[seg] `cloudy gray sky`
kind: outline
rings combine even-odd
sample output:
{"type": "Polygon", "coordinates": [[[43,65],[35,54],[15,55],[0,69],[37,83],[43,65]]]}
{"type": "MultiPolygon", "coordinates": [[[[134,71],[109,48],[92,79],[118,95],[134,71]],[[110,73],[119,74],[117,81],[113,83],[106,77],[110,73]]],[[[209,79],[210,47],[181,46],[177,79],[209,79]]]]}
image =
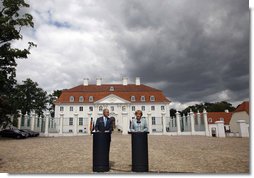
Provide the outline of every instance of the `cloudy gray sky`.
{"type": "Polygon", "coordinates": [[[249,98],[249,29],[250,23],[248,1],[244,0],[121,0],[88,0],[84,1],[76,0],[30,0],[30,12],[34,18],[35,26],[33,30],[23,29],[24,40],[16,43],[18,47],[26,46],[27,41],[33,41],[39,46],[32,49],[28,60],[19,60],[17,70],[17,77],[19,82],[29,77],[38,82],[41,87],[48,91],[72,87],[81,84],[84,77],[90,78],[90,83],[95,83],[96,77],[103,77],[103,83],[120,83],[123,76],[129,77],[129,83],[133,83],[136,76],[141,77],[141,83],[155,87],[164,91],[165,95],[177,105],[183,106],[197,102],[212,102],[224,100],[234,103],[238,103],[249,98]]]}

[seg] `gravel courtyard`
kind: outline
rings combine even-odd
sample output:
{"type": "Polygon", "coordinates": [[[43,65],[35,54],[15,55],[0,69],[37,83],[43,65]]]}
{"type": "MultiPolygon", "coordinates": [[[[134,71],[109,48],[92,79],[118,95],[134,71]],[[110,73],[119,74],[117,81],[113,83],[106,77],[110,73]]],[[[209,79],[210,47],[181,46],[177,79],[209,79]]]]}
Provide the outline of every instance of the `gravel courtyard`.
{"type": "MultiPolygon", "coordinates": [[[[249,158],[250,154],[249,145],[249,139],[245,138],[218,138],[199,136],[155,136],[149,135],[149,168],[150,172],[155,173],[159,172],[164,173],[249,173],[249,158]]],[[[4,172],[17,174],[22,173],[78,173],[82,174],[87,173],[92,173],[92,136],[77,136],[75,137],[43,137],[24,139],[20,140],[12,139],[0,138],[0,172],[4,172]]],[[[131,173],[131,137],[128,135],[113,134],[112,138],[110,154],[110,162],[111,168],[109,173],[131,173]]]]}

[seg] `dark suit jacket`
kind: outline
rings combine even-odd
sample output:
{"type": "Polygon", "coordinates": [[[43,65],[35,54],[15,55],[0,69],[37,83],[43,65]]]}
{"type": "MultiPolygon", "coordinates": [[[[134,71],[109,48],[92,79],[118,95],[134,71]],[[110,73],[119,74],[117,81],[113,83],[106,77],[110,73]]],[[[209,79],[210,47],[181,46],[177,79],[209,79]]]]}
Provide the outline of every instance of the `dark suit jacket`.
{"type": "Polygon", "coordinates": [[[102,132],[109,131],[111,133],[113,130],[113,124],[111,119],[109,118],[107,118],[106,128],[104,125],[104,122],[103,117],[99,117],[99,119],[98,117],[95,125],[95,130],[98,131],[102,132]]]}

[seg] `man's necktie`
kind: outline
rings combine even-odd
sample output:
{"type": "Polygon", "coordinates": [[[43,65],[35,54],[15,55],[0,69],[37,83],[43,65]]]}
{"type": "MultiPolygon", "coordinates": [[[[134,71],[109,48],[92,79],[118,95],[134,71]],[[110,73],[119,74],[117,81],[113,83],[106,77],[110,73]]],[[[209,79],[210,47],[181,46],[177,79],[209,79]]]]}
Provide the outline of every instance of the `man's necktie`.
{"type": "Polygon", "coordinates": [[[104,116],[104,127],[106,127],[106,124],[107,120],[104,116]]]}

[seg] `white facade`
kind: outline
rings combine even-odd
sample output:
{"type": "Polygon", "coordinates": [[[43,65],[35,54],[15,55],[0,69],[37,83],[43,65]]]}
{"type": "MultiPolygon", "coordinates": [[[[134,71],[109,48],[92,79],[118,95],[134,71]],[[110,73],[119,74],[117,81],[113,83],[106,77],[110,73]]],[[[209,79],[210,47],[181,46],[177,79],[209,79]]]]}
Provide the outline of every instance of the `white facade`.
{"type": "MultiPolygon", "coordinates": [[[[59,118],[59,119],[63,118],[63,123],[62,130],[64,134],[70,132],[76,134],[83,132],[89,133],[90,131],[89,124],[92,117],[95,124],[97,118],[102,116],[102,110],[105,108],[109,109],[110,117],[115,117],[115,128],[126,133],[126,127],[128,130],[131,119],[135,117],[135,110],[142,110],[143,114],[143,117],[147,118],[148,114],[150,114],[151,118],[155,118],[155,125],[157,126],[157,130],[162,130],[162,113],[165,113],[165,117],[169,117],[169,103],[163,102],[160,103],[156,102],[147,102],[137,103],[128,101],[113,94],[111,94],[95,102],[91,103],[85,103],[61,104],[55,106],[55,118],[59,118]],[[83,118],[83,125],[79,125],[77,122],[79,121],[78,118],[83,118]],[[76,126],[75,128],[74,123],[76,126]],[[82,107],[82,109],[79,108],[82,107]]],[[[60,123],[56,130],[60,130],[60,123]]]]}

